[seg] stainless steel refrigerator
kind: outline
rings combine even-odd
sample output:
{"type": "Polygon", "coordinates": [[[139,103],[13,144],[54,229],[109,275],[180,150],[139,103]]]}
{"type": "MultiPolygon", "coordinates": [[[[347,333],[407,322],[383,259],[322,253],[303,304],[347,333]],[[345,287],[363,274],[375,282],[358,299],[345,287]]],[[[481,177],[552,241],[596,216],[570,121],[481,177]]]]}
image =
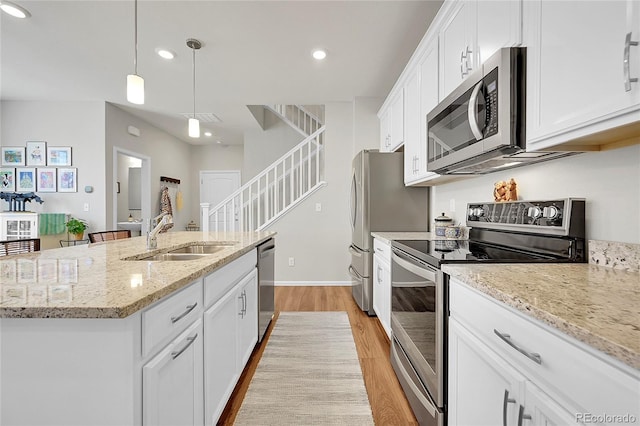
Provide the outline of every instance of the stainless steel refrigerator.
{"type": "Polygon", "coordinates": [[[374,315],[373,306],[373,239],[371,232],[427,231],[429,219],[428,207],[429,189],[421,187],[404,187],[403,153],[382,153],[375,150],[363,150],[355,156],[352,165],[352,174],[350,204],[350,219],[352,231],[352,242],[349,248],[351,255],[351,263],[349,270],[352,280],[352,294],[359,307],[370,315],[374,315]]]}

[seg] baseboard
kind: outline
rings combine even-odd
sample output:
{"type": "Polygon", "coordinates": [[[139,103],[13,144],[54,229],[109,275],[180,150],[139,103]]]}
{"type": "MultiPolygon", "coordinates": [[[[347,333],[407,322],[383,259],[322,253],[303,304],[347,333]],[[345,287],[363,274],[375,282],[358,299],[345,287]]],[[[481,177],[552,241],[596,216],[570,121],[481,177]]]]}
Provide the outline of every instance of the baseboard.
{"type": "Polygon", "coordinates": [[[275,281],[275,286],[351,286],[353,282],[349,281],[275,281]]]}

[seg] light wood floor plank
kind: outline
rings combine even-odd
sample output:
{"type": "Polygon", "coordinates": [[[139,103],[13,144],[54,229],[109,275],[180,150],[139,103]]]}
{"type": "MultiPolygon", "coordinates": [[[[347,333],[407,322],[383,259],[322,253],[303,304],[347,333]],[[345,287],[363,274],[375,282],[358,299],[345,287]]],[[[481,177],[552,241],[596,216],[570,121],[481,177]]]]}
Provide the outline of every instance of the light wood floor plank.
{"type": "MultiPolygon", "coordinates": [[[[279,311],[347,311],[348,313],[368,395],[376,425],[418,425],[389,361],[389,341],[376,317],[370,317],[359,309],[351,295],[351,288],[342,286],[319,287],[303,286],[288,286],[275,288],[276,319],[279,311]]],[[[266,338],[257,346],[226,407],[218,424],[223,425],[233,425],[234,421],[268,340],[274,321],[268,329],[266,338]]]]}

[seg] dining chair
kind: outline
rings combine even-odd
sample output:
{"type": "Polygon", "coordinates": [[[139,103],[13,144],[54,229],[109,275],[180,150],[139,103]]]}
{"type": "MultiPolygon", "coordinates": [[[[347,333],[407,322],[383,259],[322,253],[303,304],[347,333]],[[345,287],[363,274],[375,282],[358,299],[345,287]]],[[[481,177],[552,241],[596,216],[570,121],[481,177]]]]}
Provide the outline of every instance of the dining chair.
{"type": "Polygon", "coordinates": [[[40,251],[40,238],[34,238],[32,239],[26,239],[12,240],[0,241],[0,256],[5,256],[23,253],[33,252],[40,251]]]}
{"type": "Polygon", "coordinates": [[[91,243],[121,239],[131,238],[131,230],[113,230],[111,231],[104,231],[92,233],[89,233],[88,236],[91,243]]]}

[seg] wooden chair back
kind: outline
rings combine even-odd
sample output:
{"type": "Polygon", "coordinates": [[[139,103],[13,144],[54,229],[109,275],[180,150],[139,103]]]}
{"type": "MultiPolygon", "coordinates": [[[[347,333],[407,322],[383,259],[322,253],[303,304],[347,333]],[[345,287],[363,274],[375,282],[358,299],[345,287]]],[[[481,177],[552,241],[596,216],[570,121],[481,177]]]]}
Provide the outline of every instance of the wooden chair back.
{"type": "Polygon", "coordinates": [[[115,230],[111,231],[104,231],[92,233],[88,233],[88,237],[91,243],[121,239],[131,238],[131,234],[130,230],[115,230]]]}
{"type": "Polygon", "coordinates": [[[0,241],[0,256],[6,256],[11,255],[31,252],[40,251],[40,238],[35,238],[33,239],[28,239],[12,240],[0,241]]]}

